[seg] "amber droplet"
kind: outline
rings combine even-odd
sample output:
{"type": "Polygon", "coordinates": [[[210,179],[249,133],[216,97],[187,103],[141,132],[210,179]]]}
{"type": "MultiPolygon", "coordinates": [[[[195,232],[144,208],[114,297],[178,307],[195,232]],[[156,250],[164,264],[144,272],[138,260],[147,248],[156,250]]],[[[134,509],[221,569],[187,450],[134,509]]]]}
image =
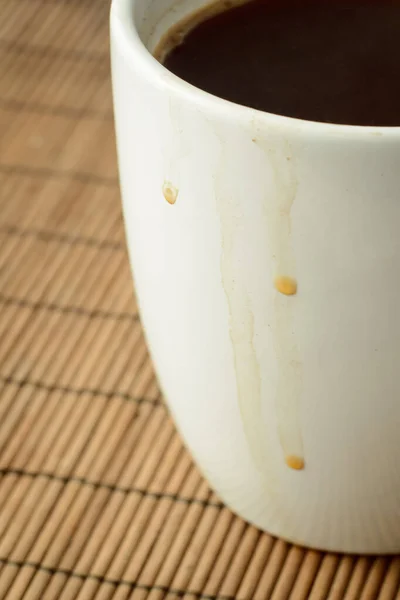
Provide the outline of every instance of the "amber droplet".
{"type": "Polygon", "coordinates": [[[288,467],[294,470],[303,470],[305,466],[305,463],[303,458],[295,455],[289,455],[285,457],[285,461],[288,467]]]}
{"type": "Polygon", "coordinates": [[[166,181],[163,185],[162,189],[164,197],[167,202],[172,205],[176,202],[178,194],[178,190],[170,183],[166,181]]]}
{"type": "Polygon", "coordinates": [[[297,294],[297,284],[296,280],[295,280],[290,277],[286,276],[280,276],[275,279],[275,287],[281,294],[289,296],[297,294]]]}

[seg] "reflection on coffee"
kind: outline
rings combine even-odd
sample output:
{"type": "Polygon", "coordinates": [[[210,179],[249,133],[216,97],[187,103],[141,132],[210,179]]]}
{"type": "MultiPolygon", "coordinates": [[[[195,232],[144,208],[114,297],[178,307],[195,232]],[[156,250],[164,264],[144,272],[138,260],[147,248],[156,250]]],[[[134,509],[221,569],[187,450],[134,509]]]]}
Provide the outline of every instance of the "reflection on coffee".
{"type": "Polygon", "coordinates": [[[223,4],[213,6],[174,28],[162,43],[156,54],[160,56],[166,51],[163,61],[168,69],[191,84],[222,98],[271,113],[315,121],[357,125],[400,126],[400,0],[253,0],[247,3],[228,8],[223,4]]]}

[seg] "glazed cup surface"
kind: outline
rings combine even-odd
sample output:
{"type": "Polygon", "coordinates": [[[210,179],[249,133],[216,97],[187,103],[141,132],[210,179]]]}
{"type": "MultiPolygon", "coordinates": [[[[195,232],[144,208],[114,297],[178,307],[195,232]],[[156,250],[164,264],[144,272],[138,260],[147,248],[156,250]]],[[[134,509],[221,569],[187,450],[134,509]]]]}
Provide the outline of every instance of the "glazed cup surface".
{"type": "Polygon", "coordinates": [[[263,113],[215,98],[174,77],[152,57],[151,52],[170,26],[202,6],[201,2],[174,3],[169,0],[114,0],[111,13],[112,73],[119,166],[127,240],[142,321],[162,389],[181,434],[210,485],[234,511],[262,529],[296,543],[329,550],[365,553],[394,553],[400,551],[400,530],[397,526],[400,508],[400,379],[398,375],[400,272],[400,128],[373,128],[317,124],[263,113]],[[276,280],[287,276],[297,283],[297,292],[289,297],[276,290],[276,280]]]}

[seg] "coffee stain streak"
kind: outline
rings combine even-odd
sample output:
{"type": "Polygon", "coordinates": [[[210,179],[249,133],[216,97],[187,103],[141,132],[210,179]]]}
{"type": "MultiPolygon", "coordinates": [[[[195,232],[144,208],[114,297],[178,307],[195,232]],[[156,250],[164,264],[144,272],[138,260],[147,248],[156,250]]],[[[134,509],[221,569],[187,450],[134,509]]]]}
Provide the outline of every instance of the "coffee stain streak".
{"type": "MultiPolygon", "coordinates": [[[[235,191],[223,183],[229,176],[229,165],[225,157],[224,144],[221,140],[221,155],[219,168],[215,183],[217,206],[219,212],[222,244],[221,261],[221,280],[229,311],[229,332],[233,354],[238,404],[245,436],[254,465],[262,477],[262,485],[268,488],[270,494],[275,491],[276,481],[271,469],[272,454],[262,412],[262,396],[260,367],[254,344],[254,316],[251,304],[251,299],[245,285],[244,276],[246,265],[241,265],[236,244],[246,236],[245,230],[246,226],[240,206],[243,199],[236,196],[235,191]]],[[[251,235],[250,231],[246,234],[251,235]]]]}
{"type": "Polygon", "coordinates": [[[264,151],[272,168],[275,186],[274,199],[266,198],[265,206],[267,227],[271,253],[274,263],[274,282],[285,282],[285,286],[275,292],[274,303],[274,317],[271,321],[271,326],[278,370],[278,377],[276,393],[276,411],[280,441],[285,461],[290,468],[297,470],[304,468],[305,462],[299,414],[299,406],[302,393],[302,361],[295,334],[293,308],[296,301],[297,283],[295,276],[296,270],[294,255],[291,242],[292,225],[291,212],[297,193],[296,162],[289,144],[285,142],[280,148],[275,145],[267,146],[257,140],[257,143],[264,151]],[[291,286],[286,286],[286,282],[291,282],[291,286]]]}
{"type": "Polygon", "coordinates": [[[163,154],[165,162],[164,167],[164,180],[161,187],[162,194],[165,200],[171,205],[175,204],[180,194],[181,182],[182,164],[184,160],[190,153],[190,147],[185,143],[183,134],[184,130],[184,120],[185,116],[181,108],[180,104],[169,95],[168,98],[168,108],[170,131],[164,149],[163,154]]]}
{"type": "Polygon", "coordinates": [[[251,308],[250,301],[242,282],[237,282],[238,276],[232,261],[232,246],[234,242],[235,231],[223,226],[222,231],[223,249],[221,259],[221,271],[223,285],[229,309],[229,332],[232,346],[236,379],[238,402],[244,430],[253,460],[258,470],[263,473],[265,462],[265,458],[262,445],[262,438],[266,435],[262,426],[261,403],[261,392],[260,369],[253,342],[254,334],[254,316],[251,308]]]}

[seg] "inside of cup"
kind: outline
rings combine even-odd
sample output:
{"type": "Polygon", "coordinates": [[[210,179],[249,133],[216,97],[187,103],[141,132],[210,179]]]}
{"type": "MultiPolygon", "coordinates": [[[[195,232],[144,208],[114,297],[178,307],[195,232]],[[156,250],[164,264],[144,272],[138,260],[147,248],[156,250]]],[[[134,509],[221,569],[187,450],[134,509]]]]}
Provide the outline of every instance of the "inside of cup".
{"type": "MultiPolygon", "coordinates": [[[[172,30],[177,23],[182,24],[183,30],[186,19],[197,13],[201,14],[203,8],[209,10],[210,6],[215,6],[216,11],[220,10],[227,6],[228,0],[225,3],[224,0],[213,2],[202,0],[135,0],[133,4],[133,17],[136,29],[142,42],[153,55],[166,34],[172,30]]],[[[190,19],[192,27],[194,21],[190,19]]]]}

